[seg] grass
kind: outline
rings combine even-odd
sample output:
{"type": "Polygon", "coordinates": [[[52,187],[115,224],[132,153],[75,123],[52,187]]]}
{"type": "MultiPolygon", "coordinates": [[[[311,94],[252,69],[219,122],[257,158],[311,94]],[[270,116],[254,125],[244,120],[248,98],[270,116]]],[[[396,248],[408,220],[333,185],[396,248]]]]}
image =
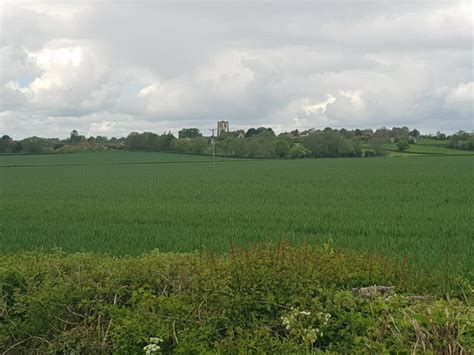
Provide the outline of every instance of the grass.
{"type": "Polygon", "coordinates": [[[437,146],[445,147],[447,144],[449,140],[447,139],[442,139],[444,140],[438,139],[421,138],[417,138],[417,145],[437,146]]]}
{"type": "Polygon", "coordinates": [[[462,273],[474,268],[472,215],[474,159],[470,157],[435,157],[343,159],[247,161],[220,160],[214,167],[207,157],[179,156],[155,153],[100,152],[59,155],[0,157],[1,203],[0,252],[61,248],[68,252],[89,251],[110,253],[116,255],[137,255],[156,248],[165,251],[181,252],[205,249],[224,252],[230,245],[249,246],[262,241],[285,239],[297,244],[307,241],[311,243],[332,238],[336,246],[379,253],[397,257],[407,257],[410,263],[419,266],[439,267],[462,273]]]}
{"type": "MultiPolygon", "coordinates": [[[[212,158],[206,156],[175,154],[165,154],[149,152],[135,152],[125,151],[121,152],[113,151],[102,151],[98,152],[87,152],[63,154],[58,153],[29,155],[13,154],[8,154],[0,155],[0,167],[33,166],[58,166],[81,165],[97,165],[140,164],[153,164],[175,162],[209,162],[212,158]]],[[[220,157],[216,159],[220,161],[224,159],[220,157]]]]}
{"type": "Polygon", "coordinates": [[[384,147],[389,152],[391,156],[423,155],[446,155],[450,156],[463,155],[474,156],[474,151],[461,150],[457,149],[447,148],[446,145],[448,141],[446,140],[422,139],[418,139],[416,144],[410,144],[409,149],[402,153],[398,151],[396,144],[385,144],[384,147]]]}

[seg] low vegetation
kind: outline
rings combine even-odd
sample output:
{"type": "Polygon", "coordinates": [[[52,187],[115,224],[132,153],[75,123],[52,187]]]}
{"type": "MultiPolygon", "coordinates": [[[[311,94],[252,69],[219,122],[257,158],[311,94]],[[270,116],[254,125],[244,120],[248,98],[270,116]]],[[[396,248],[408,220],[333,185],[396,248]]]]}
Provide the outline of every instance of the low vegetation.
{"type": "Polygon", "coordinates": [[[450,136],[447,146],[449,148],[459,149],[466,150],[474,151],[474,135],[468,133],[464,131],[460,131],[450,136]]]}
{"type": "Polygon", "coordinates": [[[334,249],[332,245],[292,247],[284,243],[260,245],[248,250],[232,249],[221,256],[208,252],[185,254],[167,254],[156,251],[135,257],[116,257],[86,253],[76,254],[32,252],[0,255],[0,350],[6,354],[27,353],[196,353],[222,352],[233,353],[308,353],[312,352],[349,353],[467,353],[474,348],[473,307],[473,286],[460,278],[451,279],[435,272],[415,272],[407,261],[397,261],[366,253],[360,254],[334,249]]]}

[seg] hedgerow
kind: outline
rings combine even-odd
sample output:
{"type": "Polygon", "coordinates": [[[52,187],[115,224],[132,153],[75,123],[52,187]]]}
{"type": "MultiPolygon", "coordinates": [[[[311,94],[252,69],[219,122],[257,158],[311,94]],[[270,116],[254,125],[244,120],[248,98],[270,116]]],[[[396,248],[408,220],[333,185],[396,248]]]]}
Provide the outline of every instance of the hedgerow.
{"type": "Polygon", "coordinates": [[[222,255],[206,252],[182,254],[151,252],[141,256],[119,257],[90,253],[68,254],[58,251],[51,253],[34,252],[0,255],[0,351],[8,353],[155,353],[291,353],[332,352],[343,353],[366,352],[414,352],[451,353],[467,352],[474,347],[472,285],[461,279],[443,280],[443,275],[412,270],[407,263],[372,255],[336,250],[330,245],[293,247],[284,243],[279,245],[263,244],[250,249],[233,249],[222,255]],[[362,289],[373,285],[383,285],[391,287],[362,289]]]}

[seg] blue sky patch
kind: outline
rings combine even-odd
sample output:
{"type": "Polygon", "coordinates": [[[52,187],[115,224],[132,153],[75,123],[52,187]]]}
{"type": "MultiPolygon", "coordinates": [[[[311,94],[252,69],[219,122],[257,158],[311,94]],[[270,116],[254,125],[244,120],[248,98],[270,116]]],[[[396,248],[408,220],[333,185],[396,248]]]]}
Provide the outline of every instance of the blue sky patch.
{"type": "Polygon", "coordinates": [[[17,82],[21,88],[27,87],[30,83],[34,81],[35,77],[36,76],[25,74],[27,75],[23,75],[18,78],[17,77],[17,82]]]}

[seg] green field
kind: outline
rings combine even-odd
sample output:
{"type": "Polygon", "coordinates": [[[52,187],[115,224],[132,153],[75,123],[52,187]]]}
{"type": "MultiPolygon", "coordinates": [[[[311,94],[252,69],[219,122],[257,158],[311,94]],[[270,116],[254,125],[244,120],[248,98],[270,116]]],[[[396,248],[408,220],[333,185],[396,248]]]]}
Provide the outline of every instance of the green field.
{"type": "Polygon", "coordinates": [[[442,140],[428,139],[424,139],[418,139],[416,144],[410,144],[409,149],[404,152],[399,152],[396,144],[385,144],[384,147],[390,154],[392,156],[424,155],[444,155],[453,156],[460,155],[464,156],[467,155],[474,156],[474,151],[456,149],[448,148],[446,146],[449,140],[442,140]]]}
{"type": "Polygon", "coordinates": [[[332,238],[337,246],[380,253],[398,257],[406,256],[412,264],[444,267],[449,263],[450,269],[461,272],[474,268],[473,240],[474,157],[434,157],[291,160],[217,161],[214,167],[209,158],[155,153],[100,152],[63,155],[20,156],[0,156],[0,252],[23,250],[61,248],[66,251],[89,251],[136,255],[156,248],[162,251],[189,251],[198,249],[227,250],[230,245],[249,246],[260,241],[286,239],[294,243],[319,241],[332,238]]]}
{"type": "MultiPolygon", "coordinates": [[[[52,153],[48,154],[25,155],[17,154],[8,154],[0,155],[0,167],[31,166],[31,165],[40,166],[54,166],[85,165],[111,165],[148,164],[171,163],[202,162],[209,162],[211,158],[208,156],[201,156],[177,154],[160,154],[149,152],[132,152],[128,151],[118,152],[114,151],[86,152],[81,153],[59,154],[52,153]]],[[[218,161],[224,159],[219,157],[215,159],[218,161]]]]}

